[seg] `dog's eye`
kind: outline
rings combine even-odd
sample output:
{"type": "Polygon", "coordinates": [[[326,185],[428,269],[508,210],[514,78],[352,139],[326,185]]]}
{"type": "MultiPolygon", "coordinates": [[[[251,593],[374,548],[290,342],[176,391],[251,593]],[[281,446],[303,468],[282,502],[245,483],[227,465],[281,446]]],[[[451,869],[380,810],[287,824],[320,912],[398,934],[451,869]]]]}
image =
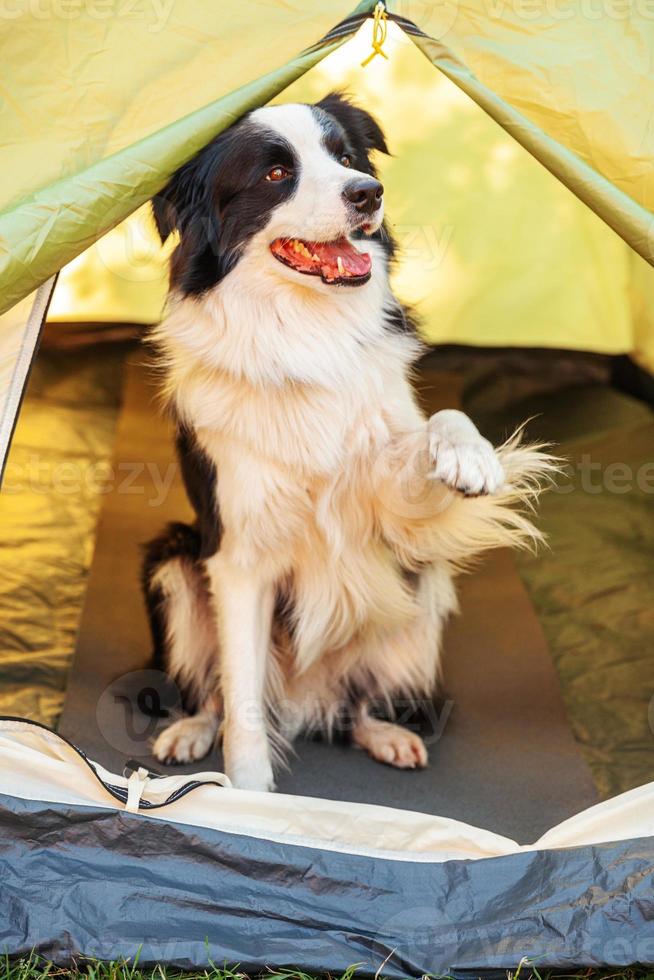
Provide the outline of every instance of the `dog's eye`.
{"type": "Polygon", "coordinates": [[[290,175],[289,171],[285,168],[281,166],[276,166],[268,172],[266,176],[266,180],[271,181],[279,181],[284,179],[290,175]]]}
{"type": "Polygon", "coordinates": [[[348,154],[343,154],[340,159],[340,164],[345,167],[351,167],[351,156],[348,154]]]}

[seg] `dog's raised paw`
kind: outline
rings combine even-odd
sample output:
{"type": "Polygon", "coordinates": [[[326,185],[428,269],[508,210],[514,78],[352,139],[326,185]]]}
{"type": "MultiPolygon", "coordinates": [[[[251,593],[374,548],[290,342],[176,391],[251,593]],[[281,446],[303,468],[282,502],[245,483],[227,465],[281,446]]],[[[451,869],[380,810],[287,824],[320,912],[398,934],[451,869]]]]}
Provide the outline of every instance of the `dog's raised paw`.
{"type": "Polygon", "coordinates": [[[429,439],[430,479],[437,480],[466,496],[477,496],[497,493],[504,486],[505,474],[493,445],[480,434],[472,421],[462,412],[455,410],[444,410],[433,415],[428,422],[429,439]]]}
{"type": "Polygon", "coordinates": [[[216,725],[204,715],[185,717],[175,722],[158,735],[152,747],[153,755],[161,762],[165,764],[185,764],[202,759],[209,753],[214,744],[216,733],[216,725]]]}

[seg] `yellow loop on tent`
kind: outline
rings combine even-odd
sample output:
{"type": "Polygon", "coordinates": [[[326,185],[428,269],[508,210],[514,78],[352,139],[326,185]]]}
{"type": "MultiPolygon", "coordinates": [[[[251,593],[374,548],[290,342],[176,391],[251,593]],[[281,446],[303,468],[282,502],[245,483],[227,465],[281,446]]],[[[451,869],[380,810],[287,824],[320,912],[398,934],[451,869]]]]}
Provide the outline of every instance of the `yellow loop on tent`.
{"type": "Polygon", "coordinates": [[[365,67],[373,60],[376,55],[380,55],[388,60],[388,56],[383,48],[387,35],[387,14],[385,5],[381,0],[376,5],[374,12],[373,26],[372,51],[368,57],[361,63],[361,67],[365,67]]]}

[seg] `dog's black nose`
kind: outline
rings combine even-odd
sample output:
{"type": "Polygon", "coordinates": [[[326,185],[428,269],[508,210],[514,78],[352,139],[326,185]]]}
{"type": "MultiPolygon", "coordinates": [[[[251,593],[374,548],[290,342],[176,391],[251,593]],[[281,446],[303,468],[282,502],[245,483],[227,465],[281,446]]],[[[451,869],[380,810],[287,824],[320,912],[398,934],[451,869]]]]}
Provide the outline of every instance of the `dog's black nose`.
{"type": "Polygon", "coordinates": [[[344,198],[355,207],[358,212],[372,215],[381,205],[384,187],[377,179],[370,177],[355,179],[348,183],[344,189],[343,194],[344,198]]]}

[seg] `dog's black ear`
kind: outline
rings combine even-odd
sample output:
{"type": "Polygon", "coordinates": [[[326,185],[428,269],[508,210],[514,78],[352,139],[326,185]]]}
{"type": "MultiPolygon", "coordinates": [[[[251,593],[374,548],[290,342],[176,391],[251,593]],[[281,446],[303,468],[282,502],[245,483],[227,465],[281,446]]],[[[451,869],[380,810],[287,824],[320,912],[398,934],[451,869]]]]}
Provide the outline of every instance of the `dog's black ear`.
{"type": "Polygon", "coordinates": [[[225,265],[220,253],[220,220],[215,194],[216,179],[223,159],[227,142],[226,134],[221,134],[178,170],[166,186],[152,201],[153,215],[162,244],[174,231],[179,233],[179,242],[172,256],[170,266],[170,284],[186,293],[200,293],[218,282],[226,272],[225,265]]]}
{"type": "Polygon", "coordinates": [[[157,196],[152,199],[152,209],[155,222],[162,244],[175,231],[182,233],[196,214],[202,209],[202,200],[205,189],[203,179],[203,161],[209,148],[207,147],[195,157],[181,167],[157,196]]]}
{"type": "Polygon", "coordinates": [[[177,224],[176,209],[174,203],[176,196],[174,185],[175,185],[175,176],[156,197],[151,200],[152,211],[157,230],[162,243],[163,244],[176,228],[177,224]]]}
{"type": "Polygon", "coordinates": [[[337,119],[346,131],[353,143],[362,149],[367,157],[372,149],[388,154],[389,151],[383,131],[371,114],[355,105],[347,96],[340,92],[332,92],[316,104],[337,119]]]}

